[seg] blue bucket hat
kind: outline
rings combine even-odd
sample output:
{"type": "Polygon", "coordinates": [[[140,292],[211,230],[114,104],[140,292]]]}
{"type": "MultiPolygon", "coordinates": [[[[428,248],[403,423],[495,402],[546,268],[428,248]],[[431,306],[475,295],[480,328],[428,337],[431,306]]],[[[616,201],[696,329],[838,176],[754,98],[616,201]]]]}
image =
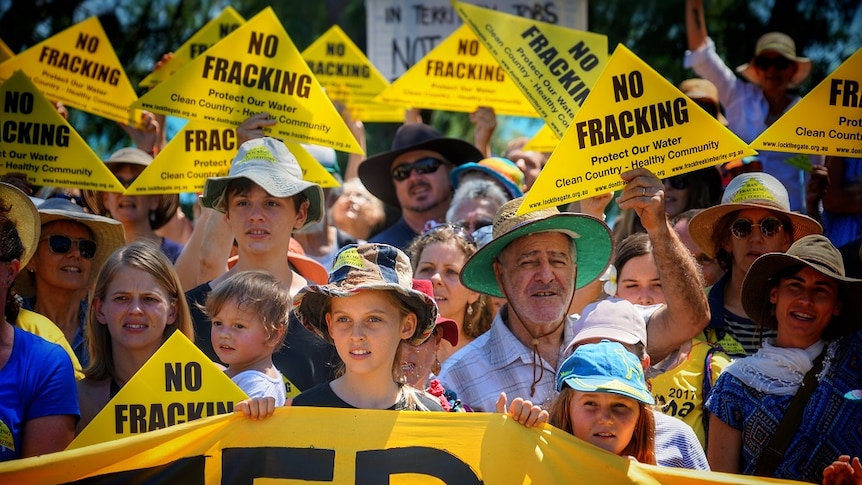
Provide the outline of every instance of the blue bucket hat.
{"type": "Polygon", "coordinates": [[[556,380],[556,389],[559,393],[565,385],[577,391],[611,393],[628,397],[647,405],[653,405],[655,401],[647,386],[640,361],[620,343],[603,340],[596,344],[586,344],[578,347],[573,354],[564,361],[558,372],[556,380]]]}
{"type": "Polygon", "coordinates": [[[475,162],[469,162],[456,167],[450,172],[450,178],[453,188],[457,189],[460,184],[462,178],[469,172],[479,172],[487,175],[491,177],[506,190],[510,199],[517,198],[523,196],[523,192],[521,188],[524,182],[524,174],[514,163],[508,159],[501,157],[491,157],[475,162]]]}

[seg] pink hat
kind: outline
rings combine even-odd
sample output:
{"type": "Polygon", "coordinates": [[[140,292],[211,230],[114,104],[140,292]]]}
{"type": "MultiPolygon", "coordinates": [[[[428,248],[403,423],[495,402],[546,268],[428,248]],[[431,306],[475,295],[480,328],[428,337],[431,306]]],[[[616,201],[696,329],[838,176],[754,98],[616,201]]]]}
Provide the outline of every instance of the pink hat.
{"type": "MultiPolygon", "coordinates": [[[[451,319],[443,317],[438,314],[436,321],[436,327],[440,328],[442,337],[451,343],[451,345],[456,346],[459,339],[458,323],[451,319]]],[[[433,283],[429,280],[417,279],[413,279],[413,289],[421,292],[433,298],[433,283]]]]}

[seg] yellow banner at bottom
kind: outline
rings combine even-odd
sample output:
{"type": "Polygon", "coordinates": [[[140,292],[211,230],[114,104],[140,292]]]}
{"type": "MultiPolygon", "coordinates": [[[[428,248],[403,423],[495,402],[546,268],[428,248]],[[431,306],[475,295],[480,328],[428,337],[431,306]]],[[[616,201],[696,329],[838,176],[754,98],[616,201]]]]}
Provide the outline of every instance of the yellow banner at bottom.
{"type": "MultiPolygon", "coordinates": [[[[691,484],[762,484],[763,478],[642,465],[606,452],[553,427],[528,429],[497,413],[431,413],[312,408],[279,408],[271,418],[255,422],[237,414],[215,416],[140,435],[68,451],[0,464],[0,483],[55,484],[86,479],[86,484],[129,483],[182,483],[186,485],[230,483],[274,483],[277,479],[323,483],[458,484],[524,484],[567,483],[576,478],[584,483],[691,484]]],[[[772,483],[799,483],[772,479],[772,483]]]]}

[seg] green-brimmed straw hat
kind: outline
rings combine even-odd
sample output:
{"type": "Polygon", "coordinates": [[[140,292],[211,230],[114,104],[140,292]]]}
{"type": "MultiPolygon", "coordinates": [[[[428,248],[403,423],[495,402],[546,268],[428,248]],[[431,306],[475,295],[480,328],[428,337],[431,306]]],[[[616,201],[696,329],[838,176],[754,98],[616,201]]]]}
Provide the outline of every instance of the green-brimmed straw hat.
{"type": "Polygon", "coordinates": [[[303,180],[302,171],[295,157],[281,141],[270,137],[264,137],[247,141],[241,145],[236,156],[233,160],[228,175],[221,177],[211,177],[206,180],[201,201],[203,206],[226,212],[224,193],[229,182],[236,179],[245,178],[256,184],[273,197],[289,197],[302,193],[309,201],[307,218],[304,225],[320,221],[323,216],[323,192],[320,185],[303,180]]]}
{"type": "Polygon", "coordinates": [[[840,289],[839,298],[842,305],[840,315],[836,318],[842,325],[846,324],[857,328],[862,318],[862,279],[847,278],[841,253],[834,246],[829,239],[821,235],[808,235],[794,242],[786,252],[767,253],[755,260],[745,277],[742,288],[742,303],[747,315],[756,323],[772,329],[777,327],[775,318],[771,311],[770,292],[775,285],[774,278],[785,269],[809,267],[836,281],[840,289]]]}
{"type": "Polygon", "coordinates": [[[412,344],[421,344],[430,336],[437,319],[437,307],[433,298],[420,291],[413,289],[412,269],[408,257],[399,249],[389,245],[377,243],[344,246],[337,254],[329,274],[329,282],[324,285],[309,285],[299,291],[294,300],[294,311],[299,319],[305,326],[331,342],[324,315],[329,307],[329,300],[334,297],[346,297],[364,290],[380,290],[393,291],[417,316],[417,328],[408,340],[412,344]]]}
{"type": "Polygon", "coordinates": [[[560,212],[554,207],[531,212],[521,215],[515,215],[524,198],[522,197],[510,201],[499,208],[493,223],[492,240],[475,253],[463,266],[460,278],[463,285],[471,290],[498,297],[504,297],[496,279],[493,269],[493,263],[500,252],[512,242],[520,237],[543,232],[560,232],[572,238],[576,247],[577,256],[577,271],[576,288],[581,288],[601,276],[609,264],[612,252],[611,231],[603,221],[588,215],[579,213],[560,212]]]}

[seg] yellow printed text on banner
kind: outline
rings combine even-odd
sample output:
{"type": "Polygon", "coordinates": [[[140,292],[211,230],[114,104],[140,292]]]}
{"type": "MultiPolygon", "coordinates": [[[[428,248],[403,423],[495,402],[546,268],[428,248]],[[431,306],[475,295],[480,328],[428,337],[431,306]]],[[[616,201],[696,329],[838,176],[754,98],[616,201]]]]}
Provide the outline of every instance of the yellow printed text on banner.
{"type": "Polygon", "coordinates": [[[226,126],[205,123],[198,121],[189,121],[183,128],[154,159],[124,192],[128,195],[157,194],[191,192],[201,192],[207,178],[227,175],[232,161],[238,150],[235,130],[226,126]]]}
{"type": "Polygon", "coordinates": [[[91,17],[72,26],[39,43],[0,65],[0,82],[8,78],[17,70],[23,70],[49,99],[62,102],[66,105],[124,124],[141,125],[142,114],[130,109],[130,105],[137,100],[137,96],[116,54],[97,17],[91,17]]]}
{"type": "Polygon", "coordinates": [[[0,146],[0,173],[18,172],[26,174],[28,181],[36,185],[43,185],[120,192],[124,190],[122,185],[77,132],[57,111],[53,105],[22,71],[16,71],[0,88],[0,100],[3,104],[0,130],[3,134],[3,142],[0,146]]]}
{"type": "Polygon", "coordinates": [[[1,38],[0,41],[0,65],[7,60],[12,58],[15,54],[1,38]]]}
{"type": "Polygon", "coordinates": [[[245,22],[243,17],[231,7],[227,6],[217,17],[209,21],[183,44],[175,50],[170,60],[149,74],[138,85],[149,88],[165,80],[190,61],[229,34],[245,22]]]}
{"type": "Polygon", "coordinates": [[[624,46],[619,44],[588,98],[528,193],[518,212],[524,213],[622,189],[625,183],[619,175],[631,169],[646,168],[659,178],[665,178],[755,154],[745,143],[624,46]]]}
{"type": "Polygon", "coordinates": [[[607,60],[607,36],[568,28],[507,14],[461,2],[453,2],[459,15],[496,59],[530,102],[536,111],[553,130],[558,137],[562,137],[586,99],[599,76],[607,60]]]}
{"type": "Polygon", "coordinates": [[[503,68],[466,25],[462,25],[378,96],[380,101],[401,106],[461,112],[473,112],[479,107],[492,107],[497,114],[531,117],[539,116],[534,108],[503,68]]]}
{"type": "Polygon", "coordinates": [[[229,377],[212,362],[182,332],[175,332],[144,365],[108,403],[74,440],[67,449],[71,450],[124,437],[137,435],[206,417],[233,412],[234,403],[249,398],[229,377]]]}
{"type": "Polygon", "coordinates": [[[560,140],[555,134],[548,124],[544,124],[539,130],[524,146],[524,150],[529,150],[548,153],[553,152],[560,140]]]}
{"type": "Polygon", "coordinates": [[[832,156],[862,158],[862,95],[862,48],[860,48],[820,83],[755,139],[750,145],[753,149],[832,156]]]}
{"type": "Polygon", "coordinates": [[[252,115],[266,112],[278,122],[272,127],[263,128],[266,134],[274,137],[316,144],[354,153],[363,153],[358,143],[288,36],[271,7],[267,7],[257,15],[141,97],[135,106],[150,111],[189,119],[235,127],[252,115]]]}
{"type": "Polygon", "coordinates": [[[295,156],[303,174],[303,180],[317,184],[324,188],[330,188],[339,187],[340,184],[326,168],[319,162],[300,144],[286,141],[285,144],[291,153],[295,156]]]}
{"type": "Polygon", "coordinates": [[[375,102],[374,98],[390,85],[359,48],[343,31],[338,25],[334,25],[302,52],[302,56],[331,100],[345,105],[354,119],[370,122],[377,121],[381,122],[404,121],[404,107],[387,105],[375,102]]]}
{"type": "MultiPolygon", "coordinates": [[[[83,482],[93,485],[113,483],[179,483],[190,485],[233,483],[323,483],[351,484],[358,483],[493,485],[520,483],[542,484],[569,483],[574,476],[584,483],[691,485],[725,484],[754,485],[764,481],[758,477],[644,465],[607,452],[548,425],[528,429],[500,413],[432,413],[304,407],[278,408],[270,418],[255,422],[237,414],[212,417],[129,438],[71,451],[0,463],[0,482],[32,485],[83,482]]],[[[800,483],[772,478],[769,483],[790,485],[800,483]]]]}

